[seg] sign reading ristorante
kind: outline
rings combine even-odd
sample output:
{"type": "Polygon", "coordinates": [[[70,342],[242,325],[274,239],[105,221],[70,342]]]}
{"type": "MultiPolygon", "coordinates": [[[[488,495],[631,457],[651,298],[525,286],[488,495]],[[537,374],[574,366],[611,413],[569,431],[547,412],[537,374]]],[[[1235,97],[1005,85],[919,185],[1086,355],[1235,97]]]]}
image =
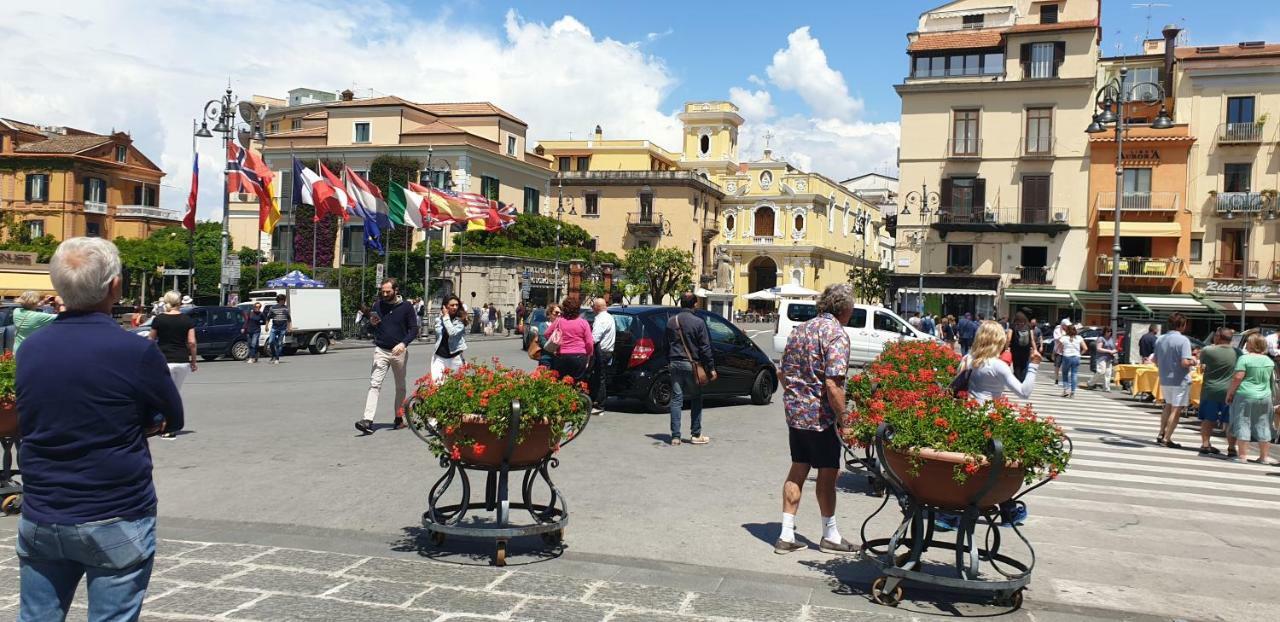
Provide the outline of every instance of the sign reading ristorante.
{"type": "Polygon", "coordinates": [[[1207,293],[1233,293],[1238,294],[1243,292],[1253,294],[1269,295],[1275,292],[1276,288],[1267,284],[1252,284],[1245,286],[1238,282],[1222,282],[1210,280],[1204,283],[1203,289],[1207,293]]]}

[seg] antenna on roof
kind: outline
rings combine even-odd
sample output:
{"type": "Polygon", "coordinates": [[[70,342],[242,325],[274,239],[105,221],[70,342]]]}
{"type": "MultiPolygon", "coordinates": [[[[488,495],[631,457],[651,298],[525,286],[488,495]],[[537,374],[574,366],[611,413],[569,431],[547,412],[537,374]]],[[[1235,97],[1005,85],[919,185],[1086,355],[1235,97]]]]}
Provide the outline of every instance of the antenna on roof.
{"type": "Polygon", "coordinates": [[[1169,8],[1173,5],[1165,3],[1146,2],[1144,3],[1132,3],[1130,8],[1139,9],[1146,9],[1146,30],[1143,36],[1143,40],[1149,39],[1151,31],[1151,21],[1154,8],[1169,8]]]}

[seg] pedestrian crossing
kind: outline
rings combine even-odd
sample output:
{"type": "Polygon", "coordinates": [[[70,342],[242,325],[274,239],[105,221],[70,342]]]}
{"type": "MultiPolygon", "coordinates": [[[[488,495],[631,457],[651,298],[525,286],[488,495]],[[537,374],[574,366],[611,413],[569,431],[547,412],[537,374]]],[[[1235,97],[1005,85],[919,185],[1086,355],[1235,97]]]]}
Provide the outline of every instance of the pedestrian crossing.
{"type": "Polygon", "coordinates": [[[1080,606],[1097,607],[1180,618],[1214,620],[1275,620],[1280,602],[1280,578],[1274,571],[1280,560],[1280,468],[1225,460],[1226,439],[1216,435],[1212,441],[1224,453],[1219,456],[1199,456],[1199,419],[1183,417],[1173,440],[1182,444],[1181,451],[1155,445],[1161,408],[1129,399],[1126,393],[1079,390],[1074,398],[1064,398],[1046,368],[1028,401],[1040,416],[1052,416],[1073,440],[1073,456],[1065,474],[1023,498],[1031,514],[1023,530],[1036,547],[1038,563],[1029,597],[1080,606]]]}

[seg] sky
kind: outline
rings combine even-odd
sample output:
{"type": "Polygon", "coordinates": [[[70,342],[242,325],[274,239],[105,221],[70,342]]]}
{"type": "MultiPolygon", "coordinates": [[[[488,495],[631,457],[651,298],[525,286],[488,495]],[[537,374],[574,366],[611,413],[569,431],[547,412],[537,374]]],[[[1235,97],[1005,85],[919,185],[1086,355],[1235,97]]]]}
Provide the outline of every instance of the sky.
{"type": "MultiPolygon", "coordinates": [[[[584,137],[599,123],[607,138],[649,139],[672,150],[680,147],[678,112],[684,101],[729,100],[738,105],[745,119],[739,156],[745,161],[759,159],[768,133],[775,156],[840,181],[870,171],[895,174],[900,102],[893,88],[907,74],[906,33],[915,28],[918,15],[942,2],[845,0],[790,3],[739,1],[732,3],[652,0],[642,3],[611,1],[388,0],[236,1],[224,0],[62,0],[11,7],[0,25],[0,116],[38,124],[70,126],[105,133],[115,129],[130,132],[137,146],[168,173],[161,188],[161,207],[183,210],[190,181],[192,119],[230,83],[236,95],[247,100],[253,94],[281,96],[299,86],[335,91],[351,88],[361,95],[393,94],[418,102],[489,100],[528,122],[529,140],[584,137]]],[[[1108,0],[1103,3],[1103,54],[1134,53],[1147,31],[1155,38],[1166,22],[1185,27],[1190,45],[1280,38],[1280,6],[1272,0],[1175,0],[1146,4],[1108,0]]],[[[202,166],[199,218],[218,219],[221,158],[218,142],[208,138],[199,144],[202,166]]]]}

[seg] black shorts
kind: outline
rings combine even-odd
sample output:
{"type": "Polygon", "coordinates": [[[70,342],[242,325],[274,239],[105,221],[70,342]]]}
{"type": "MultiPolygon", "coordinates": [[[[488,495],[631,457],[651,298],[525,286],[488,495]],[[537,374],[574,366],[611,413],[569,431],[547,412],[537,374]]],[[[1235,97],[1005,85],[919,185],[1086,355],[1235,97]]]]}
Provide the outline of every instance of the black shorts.
{"type": "Polygon", "coordinates": [[[806,464],[814,468],[839,468],[840,464],[841,446],[834,424],[824,431],[804,430],[789,427],[789,441],[792,463],[806,464]]]}

